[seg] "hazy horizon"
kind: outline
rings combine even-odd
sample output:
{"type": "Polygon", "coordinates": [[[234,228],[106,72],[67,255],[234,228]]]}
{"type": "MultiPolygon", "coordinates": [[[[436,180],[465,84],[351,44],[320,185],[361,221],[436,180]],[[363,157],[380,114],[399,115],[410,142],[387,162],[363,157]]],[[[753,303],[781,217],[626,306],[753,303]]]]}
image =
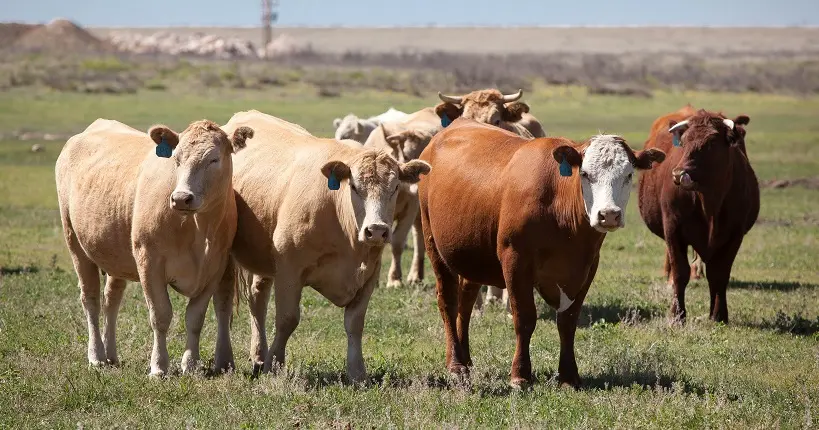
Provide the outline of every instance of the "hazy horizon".
{"type": "MultiPolygon", "coordinates": [[[[393,27],[713,27],[819,27],[819,0],[728,0],[717,2],[710,0],[692,0],[682,5],[667,3],[647,3],[641,0],[624,0],[616,2],[604,0],[550,4],[541,0],[519,0],[506,2],[499,8],[496,1],[482,0],[441,2],[437,0],[422,0],[394,2],[383,0],[280,0],[278,27],[350,27],[354,28],[393,27]]],[[[260,20],[260,0],[246,0],[230,2],[215,0],[143,0],[139,2],[115,0],[34,0],[27,2],[14,2],[0,10],[0,21],[11,22],[45,23],[55,18],[66,18],[85,26],[102,27],[257,27],[260,20]]]]}

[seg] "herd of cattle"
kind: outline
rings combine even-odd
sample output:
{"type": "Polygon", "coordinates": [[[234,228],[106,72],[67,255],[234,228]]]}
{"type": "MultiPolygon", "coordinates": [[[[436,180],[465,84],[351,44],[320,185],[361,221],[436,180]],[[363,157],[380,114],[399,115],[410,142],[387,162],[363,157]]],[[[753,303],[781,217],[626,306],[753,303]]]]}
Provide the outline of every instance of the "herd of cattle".
{"type": "Polygon", "coordinates": [[[559,382],[576,387],[581,384],[574,353],[574,338],[580,309],[596,272],[605,235],[625,226],[625,211],[635,173],[639,169],[639,211],[649,229],[667,242],[666,268],[674,293],[670,314],[677,324],[686,320],[685,289],[691,275],[687,252],[690,246],[704,265],[710,291],[712,320],[728,322],[726,289],[735,255],[759,212],[759,187],[744,148],[748,116],[729,119],[720,114],[686,107],[655,120],[643,151],[635,151],[618,135],[596,135],[581,143],[547,134],[518,94],[505,95],[496,90],[479,90],[460,97],[438,94],[443,103],[408,114],[391,109],[380,116],[364,119],[350,115],[335,120],[335,139],[316,138],[302,127],[257,111],[237,112],[223,127],[206,120],[193,122],[180,134],[164,126],[154,126],[146,134],[116,121],[99,119],[68,140],[56,163],[57,190],[64,235],[78,278],[88,329],[88,360],[92,365],[117,364],[116,322],[126,280],[141,282],[154,335],[150,374],[164,376],[169,366],[166,339],[172,316],[167,285],[189,298],[185,319],[187,340],[181,366],[184,373],[199,366],[199,338],[208,304],[213,299],[218,326],[214,364],[217,372],[235,367],[230,337],[233,301],[243,284],[249,303],[252,333],[250,357],[256,370],[269,371],[284,364],[286,342],[299,324],[301,291],[308,284],[344,311],[344,325],[347,335],[347,374],[353,382],[367,379],[362,352],[362,333],[369,300],[379,280],[383,247],[390,242],[393,260],[386,278],[389,287],[423,280],[425,250],[436,278],[437,299],[446,337],[446,366],[453,374],[467,374],[470,365],[469,322],[482,285],[488,285],[487,300],[503,299],[513,318],[517,342],[511,369],[512,385],[532,382],[529,346],[537,319],[534,290],[556,311],[560,341],[559,382]],[[402,277],[401,256],[410,229],[414,237],[414,257],[407,277],[402,277]],[[275,337],[269,346],[265,321],[272,288],[275,292],[275,337]],[[106,275],[103,302],[100,296],[100,274],[106,275]],[[104,332],[100,328],[100,310],[105,317],[104,332]]]}

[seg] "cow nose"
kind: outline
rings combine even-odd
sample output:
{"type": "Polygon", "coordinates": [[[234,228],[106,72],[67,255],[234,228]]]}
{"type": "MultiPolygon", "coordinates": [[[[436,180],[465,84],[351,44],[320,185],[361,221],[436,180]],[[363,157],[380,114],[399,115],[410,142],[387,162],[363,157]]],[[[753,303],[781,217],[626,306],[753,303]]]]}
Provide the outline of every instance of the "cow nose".
{"type": "Polygon", "coordinates": [[[389,227],[387,224],[379,223],[374,224],[370,224],[364,228],[364,234],[365,238],[368,242],[383,243],[388,239],[389,227]]]}
{"type": "Polygon", "coordinates": [[[175,209],[189,209],[192,203],[194,198],[193,194],[185,191],[174,191],[171,196],[172,207],[175,209]]]}
{"type": "Polygon", "coordinates": [[[611,208],[609,209],[604,209],[599,211],[598,216],[598,222],[601,226],[606,227],[619,227],[621,223],[622,213],[622,209],[611,208]]]}

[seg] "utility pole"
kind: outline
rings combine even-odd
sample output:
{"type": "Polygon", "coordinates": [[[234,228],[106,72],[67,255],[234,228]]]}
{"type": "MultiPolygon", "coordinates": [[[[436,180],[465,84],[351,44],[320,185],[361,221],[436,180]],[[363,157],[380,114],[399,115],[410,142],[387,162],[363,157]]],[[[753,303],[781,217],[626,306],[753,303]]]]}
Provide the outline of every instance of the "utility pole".
{"type": "Polygon", "coordinates": [[[277,9],[279,4],[279,0],[262,0],[262,38],[263,48],[266,48],[268,44],[272,41],[272,25],[277,21],[278,15],[277,9]]]}

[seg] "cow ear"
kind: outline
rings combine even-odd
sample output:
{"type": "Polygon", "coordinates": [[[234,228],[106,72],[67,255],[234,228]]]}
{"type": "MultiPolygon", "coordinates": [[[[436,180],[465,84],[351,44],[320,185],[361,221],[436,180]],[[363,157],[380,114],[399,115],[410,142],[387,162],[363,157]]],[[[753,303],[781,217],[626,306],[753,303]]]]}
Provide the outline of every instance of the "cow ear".
{"type": "Polygon", "coordinates": [[[341,118],[335,118],[333,121],[333,127],[337,129],[341,124],[342,120],[341,118]]]}
{"type": "Polygon", "coordinates": [[[251,128],[246,126],[242,126],[237,128],[234,132],[230,140],[233,152],[235,153],[242,149],[246,146],[246,140],[253,138],[254,134],[254,130],[251,128]]]}
{"type": "Polygon", "coordinates": [[[443,119],[445,114],[448,119],[451,122],[462,115],[463,109],[454,104],[447,102],[443,102],[438,104],[435,108],[435,112],[439,117],[443,119]]]}
{"type": "Polygon", "coordinates": [[[158,145],[162,144],[163,142],[169,146],[173,149],[178,145],[179,139],[178,134],[166,126],[162,125],[155,125],[149,129],[148,133],[152,140],[158,145]]]}
{"type": "Polygon", "coordinates": [[[505,106],[503,111],[502,116],[503,121],[512,122],[517,122],[521,120],[523,113],[528,113],[530,109],[526,103],[520,102],[514,102],[505,106]]]}
{"type": "Polygon", "coordinates": [[[739,115],[732,121],[736,124],[734,125],[739,125],[744,126],[749,124],[750,120],[749,116],[745,115],[739,115]]]}
{"type": "Polygon", "coordinates": [[[420,175],[430,173],[431,167],[427,162],[415,159],[403,164],[400,167],[400,174],[399,179],[403,182],[412,183],[416,183],[420,181],[420,175]]]}
{"type": "Polygon", "coordinates": [[[641,170],[648,170],[652,168],[652,162],[660,163],[665,160],[666,156],[664,152],[656,148],[650,148],[635,154],[634,167],[641,170]]]}
{"type": "Polygon", "coordinates": [[[558,163],[562,163],[564,159],[570,166],[574,167],[578,167],[582,165],[582,157],[578,151],[574,148],[567,145],[563,145],[558,147],[553,150],[553,157],[558,163]]]}
{"type": "Polygon", "coordinates": [[[332,175],[339,180],[344,179],[348,179],[350,176],[350,169],[348,165],[341,161],[336,160],[330,161],[323,165],[321,169],[322,174],[329,179],[332,175]]]}

